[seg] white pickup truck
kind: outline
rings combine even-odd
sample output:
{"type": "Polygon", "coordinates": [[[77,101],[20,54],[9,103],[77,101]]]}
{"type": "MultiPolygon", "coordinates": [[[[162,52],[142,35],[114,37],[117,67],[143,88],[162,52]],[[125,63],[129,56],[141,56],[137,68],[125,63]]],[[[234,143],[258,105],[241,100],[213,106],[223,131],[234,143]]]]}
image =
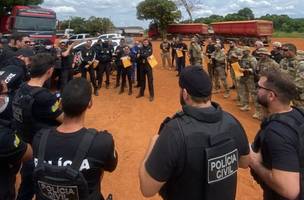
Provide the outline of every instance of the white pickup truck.
{"type": "Polygon", "coordinates": [[[83,34],[76,34],[71,36],[70,38],[61,40],[60,42],[64,42],[70,44],[76,41],[80,41],[79,42],[91,39],[97,39],[90,36],[92,35],[85,33],[83,34]]]}

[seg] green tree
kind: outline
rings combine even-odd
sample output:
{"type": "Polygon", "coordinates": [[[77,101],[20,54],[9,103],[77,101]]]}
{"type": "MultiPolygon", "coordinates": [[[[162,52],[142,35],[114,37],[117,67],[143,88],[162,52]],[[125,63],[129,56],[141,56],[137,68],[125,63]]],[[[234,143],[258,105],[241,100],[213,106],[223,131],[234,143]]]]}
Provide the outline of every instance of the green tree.
{"type": "Polygon", "coordinates": [[[239,10],[237,14],[241,17],[240,18],[247,20],[251,20],[255,19],[253,12],[251,9],[246,7],[247,8],[242,8],[244,9],[239,10]]]}
{"type": "Polygon", "coordinates": [[[164,34],[167,26],[171,23],[178,21],[181,17],[181,13],[177,8],[176,4],[173,2],[169,0],[144,0],[137,5],[137,18],[140,20],[152,20],[152,23],[155,23],[159,28],[161,33],[164,34]]]}
{"type": "Polygon", "coordinates": [[[113,29],[114,28],[114,24],[112,22],[109,18],[105,18],[95,17],[91,16],[90,18],[86,20],[85,18],[78,17],[74,17],[70,19],[72,20],[65,20],[61,22],[60,23],[60,29],[64,30],[65,29],[69,27],[69,23],[70,24],[70,28],[74,29],[74,32],[77,33],[89,33],[93,35],[94,35],[97,33],[102,33],[100,34],[106,33],[113,29]]]}
{"type": "Polygon", "coordinates": [[[0,15],[1,15],[5,12],[10,10],[12,6],[17,5],[38,5],[43,3],[43,0],[1,0],[0,3],[0,15]]]}

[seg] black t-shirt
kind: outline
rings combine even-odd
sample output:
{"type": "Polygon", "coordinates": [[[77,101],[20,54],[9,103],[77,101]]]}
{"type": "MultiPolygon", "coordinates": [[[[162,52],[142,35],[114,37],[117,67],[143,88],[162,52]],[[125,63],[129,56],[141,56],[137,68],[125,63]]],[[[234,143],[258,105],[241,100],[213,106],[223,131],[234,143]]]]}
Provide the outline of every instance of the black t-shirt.
{"type": "MultiPolygon", "coordinates": [[[[287,126],[279,122],[272,121],[257,135],[263,139],[261,142],[261,152],[263,160],[263,164],[266,168],[271,169],[276,169],[284,171],[293,172],[300,172],[300,167],[298,153],[298,137],[296,132],[287,126]]],[[[286,200],[288,199],[281,196],[264,184],[263,188],[264,190],[264,195],[266,200],[286,200]]],[[[293,109],[292,111],[280,114],[285,116],[304,121],[303,117],[297,110],[293,109]]],[[[256,139],[255,141],[260,141],[256,139]]]]}
{"type": "MultiPolygon", "coordinates": [[[[31,133],[33,133],[32,137],[34,136],[36,132],[40,130],[41,128],[45,128],[59,125],[59,122],[55,119],[58,117],[62,114],[62,110],[60,108],[60,99],[58,99],[56,95],[51,93],[48,89],[44,88],[42,88],[42,90],[35,95],[34,98],[34,102],[32,106],[32,115],[34,119],[35,123],[31,128],[31,133]]],[[[38,87],[34,86],[31,86],[27,84],[23,84],[17,92],[15,96],[16,99],[16,95],[29,94],[31,90],[38,87]]],[[[33,138],[30,138],[30,144],[32,139],[33,138]]]]}
{"type": "MultiPolygon", "coordinates": [[[[112,135],[107,132],[101,132],[96,135],[90,148],[87,155],[83,161],[80,169],[88,183],[89,189],[91,194],[97,187],[98,191],[100,187],[101,176],[104,170],[112,172],[116,167],[117,163],[117,158],[115,155],[114,141],[112,135]]],[[[46,146],[45,156],[44,160],[53,165],[64,166],[72,162],[78,147],[83,138],[84,134],[88,133],[88,129],[83,128],[73,133],[60,133],[54,129],[48,137],[48,140],[46,146]]],[[[33,153],[35,165],[37,165],[38,161],[38,154],[39,144],[43,131],[39,131],[34,138],[33,143],[33,153]]]]}
{"type": "Polygon", "coordinates": [[[176,49],[179,50],[181,50],[183,54],[183,58],[185,58],[186,52],[188,49],[187,45],[184,43],[179,43],[176,45],[176,49]]]}
{"type": "MultiPolygon", "coordinates": [[[[160,193],[164,199],[171,200],[185,199],[198,200],[204,199],[204,181],[206,178],[206,170],[204,148],[201,142],[202,137],[198,133],[195,139],[192,137],[187,139],[187,141],[191,139],[191,145],[197,146],[195,148],[187,149],[187,159],[185,163],[185,142],[179,129],[176,120],[170,120],[161,130],[159,136],[151,153],[145,165],[148,174],[155,180],[166,183],[161,189],[160,193]]],[[[216,103],[212,108],[200,109],[188,106],[183,106],[183,111],[187,117],[189,117],[197,121],[191,125],[196,126],[206,125],[211,133],[217,132],[217,126],[221,123],[232,123],[235,130],[229,132],[237,145],[239,156],[248,155],[249,151],[248,141],[245,133],[242,127],[230,114],[223,112],[216,103]]],[[[191,133],[184,133],[185,135],[189,135],[191,133]]]]}
{"type": "Polygon", "coordinates": [[[18,171],[20,166],[20,161],[23,156],[25,153],[27,148],[27,144],[20,140],[18,136],[14,134],[12,130],[8,128],[1,126],[0,127],[0,199],[11,199],[14,194],[14,190],[15,178],[14,178],[18,171]]]}
{"type": "Polygon", "coordinates": [[[70,69],[72,68],[73,60],[73,56],[70,52],[69,55],[65,56],[62,55],[62,53],[67,50],[65,49],[63,49],[61,53],[61,68],[64,69],[70,69]]]}

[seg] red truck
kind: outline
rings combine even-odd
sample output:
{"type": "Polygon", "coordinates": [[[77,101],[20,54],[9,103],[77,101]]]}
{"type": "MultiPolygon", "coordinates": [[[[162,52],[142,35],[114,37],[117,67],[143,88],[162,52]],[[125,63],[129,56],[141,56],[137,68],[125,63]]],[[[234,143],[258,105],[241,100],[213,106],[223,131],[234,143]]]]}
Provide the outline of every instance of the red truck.
{"type": "Polygon", "coordinates": [[[51,44],[54,44],[56,37],[56,23],[57,21],[55,12],[49,9],[42,8],[38,6],[14,6],[11,10],[6,12],[4,15],[0,16],[0,32],[5,35],[16,34],[28,34],[33,41],[41,43],[42,42],[51,42],[51,44]]]}
{"type": "Polygon", "coordinates": [[[263,43],[267,45],[271,41],[271,37],[273,32],[273,25],[272,21],[260,20],[252,20],[248,21],[231,21],[211,23],[211,26],[214,32],[214,37],[219,38],[222,40],[233,40],[252,47],[255,42],[255,41],[259,40],[263,41],[263,43]]]}
{"type": "MultiPolygon", "coordinates": [[[[197,34],[202,36],[206,36],[209,34],[208,29],[208,25],[201,23],[193,23],[189,24],[169,24],[166,30],[167,34],[170,35],[176,35],[193,36],[197,34]]],[[[160,37],[160,32],[159,34],[158,28],[155,24],[151,24],[149,28],[148,35],[151,38],[156,38],[160,37]]]]}

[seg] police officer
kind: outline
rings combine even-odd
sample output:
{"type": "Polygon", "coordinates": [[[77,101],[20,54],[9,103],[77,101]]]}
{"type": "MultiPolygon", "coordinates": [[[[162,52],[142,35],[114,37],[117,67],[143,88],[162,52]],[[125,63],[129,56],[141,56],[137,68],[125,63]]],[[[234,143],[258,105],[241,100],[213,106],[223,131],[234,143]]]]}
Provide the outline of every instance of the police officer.
{"type": "Polygon", "coordinates": [[[238,48],[234,40],[229,42],[230,47],[227,53],[227,64],[230,70],[230,75],[233,82],[233,86],[229,89],[235,89],[237,87],[237,83],[234,70],[233,69],[231,65],[232,63],[242,56],[242,52],[240,48],[238,48]]]}
{"type": "Polygon", "coordinates": [[[194,65],[201,66],[202,66],[202,55],[201,53],[202,49],[198,42],[198,39],[195,37],[191,39],[190,47],[189,48],[190,64],[194,66],[194,65]]]}
{"type": "MultiPolygon", "coordinates": [[[[208,63],[207,68],[210,79],[211,77],[211,79],[213,83],[214,75],[214,59],[211,58],[211,56],[215,50],[215,44],[213,42],[212,38],[208,38],[207,41],[208,43],[206,47],[206,53],[205,53],[208,59],[208,63]]],[[[219,89],[217,88],[216,88],[214,89],[219,89]]]]}
{"type": "Polygon", "coordinates": [[[280,62],[283,58],[282,49],[281,51],[282,44],[279,42],[274,42],[273,45],[273,49],[271,51],[271,58],[277,62],[279,64],[280,62]]]}
{"type": "Polygon", "coordinates": [[[260,117],[259,114],[260,116],[259,110],[260,112],[260,106],[257,102],[256,92],[257,92],[255,83],[254,78],[254,74],[256,70],[257,65],[257,61],[255,57],[251,55],[250,54],[250,47],[244,45],[243,50],[243,55],[240,61],[240,66],[242,70],[244,75],[240,78],[240,90],[241,104],[238,106],[242,107],[239,109],[242,111],[248,111],[251,109],[249,105],[249,97],[251,96],[255,106],[255,112],[253,116],[254,118],[260,117]]]}
{"type": "Polygon", "coordinates": [[[259,49],[264,47],[264,46],[263,42],[258,40],[258,41],[255,42],[255,45],[256,49],[252,52],[252,56],[254,56],[257,60],[258,62],[260,59],[259,54],[257,52],[259,49]]]}
{"type": "Polygon", "coordinates": [[[121,58],[123,54],[123,50],[126,44],[125,43],[125,39],[122,38],[120,41],[120,43],[115,50],[116,61],[115,59],[115,61],[117,74],[116,79],[116,83],[115,88],[118,88],[120,85],[121,76],[122,72],[123,65],[122,64],[121,58]]]}
{"type": "MultiPolygon", "coordinates": [[[[61,187],[56,185],[61,183],[53,180],[51,186],[48,181],[48,177],[56,178],[60,175],[58,171],[55,177],[48,171],[44,171],[43,175],[36,172],[42,162],[47,161],[50,165],[56,166],[62,168],[66,167],[68,162],[71,167],[79,163],[76,168],[84,178],[87,185],[88,189],[84,189],[88,192],[89,199],[103,200],[104,198],[100,192],[101,178],[104,171],[112,172],[116,168],[117,162],[117,154],[115,150],[113,136],[106,131],[98,131],[94,129],[88,129],[84,127],[85,114],[92,106],[92,89],[89,82],[83,78],[76,78],[68,83],[64,89],[62,95],[62,108],[64,112],[64,118],[63,122],[60,126],[52,128],[48,130],[41,130],[35,137],[33,143],[33,154],[36,168],[35,170],[36,192],[36,196],[37,200],[44,199],[47,197],[53,198],[61,187]],[[77,157],[79,159],[78,163],[75,155],[79,156],[79,146],[89,149],[81,157],[77,157]],[[43,145],[44,157],[40,157],[40,146],[43,142],[44,135],[47,135],[45,145],[43,145]],[[37,186],[42,179],[45,181],[42,183],[50,188],[56,188],[49,191],[37,186]],[[89,135],[91,139],[90,142],[84,146],[82,145],[89,135]]],[[[75,194],[71,194],[70,190],[60,190],[60,197],[68,198],[72,196],[80,200],[83,193],[75,194]]],[[[71,180],[68,185],[77,184],[71,180]]],[[[63,176],[68,177],[66,173],[62,173],[63,176]]]]}
{"type": "Polygon", "coordinates": [[[87,70],[89,72],[91,83],[94,89],[94,95],[97,96],[98,96],[98,87],[96,81],[96,75],[95,70],[93,66],[93,62],[95,61],[96,57],[96,53],[92,47],[91,48],[92,42],[91,40],[88,40],[85,45],[83,49],[82,47],[80,59],[81,61],[80,70],[81,68],[81,76],[84,78],[86,78],[87,74],[87,70]]]}
{"type": "Polygon", "coordinates": [[[226,68],[225,70],[226,64],[225,65],[226,57],[223,49],[222,49],[220,44],[216,44],[215,46],[215,50],[212,55],[211,58],[213,59],[214,65],[214,71],[215,91],[213,92],[217,93],[218,92],[219,84],[219,79],[220,79],[225,90],[224,97],[224,98],[228,98],[230,95],[228,86],[227,81],[226,68]]]}
{"type": "Polygon", "coordinates": [[[298,61],[296,58],[297,53],[297,49],[295,45],[290,43],[286,43],[282,45],[282,49],[284,58],[282,59],[280,63],[280,67],[282,72],[287,74],[293,79],[296,75],[295,76],[297,65],[298,65],[298,61]]]}
{"type": "Polygon", "coordinates": [[[190,200],[213,199],[220,199],[231,200],[235,199],[236,182],[238,166],[242,168],[247,168],[249,160],[249,147],[246,135],[240,123],[230,114],[222,110],[220,106],[216,103],[211,101],[212,85],[210,79],[205,71],[200,67],[187,67],[181,74],[179,81],[180,89],[180,102],[182,106],[182,112],[177,113],[173,118],[167,118],[160,127],[159,134],[153,137],[144,159],[141,165],[139,174],[141,191],[145,197],[150,197],[159,192],[163,199],[169,200],[192,199],[190,200]]]}
{"type": "Polygon", "coordinates": [[[61,50],[61,69],[60,82],[60,86],[61,92],[65,86],[69,81],[73,79],[73,67],[72,69],[73,59],[74,57],[71,51],[76,43],[74,43],[71,45],[67,45],[66,43],[62,42],[61,42],[59,46],[59,47],[61,50]]]}
{"type": "Polygon", "coordinates": [[[253,171],[254,176],[260,185],[263,191],[263,200],[271,200],[300,199],[304,196],[299,197],[300,191],[300,183],[303,179],[299,173],[302,173],[301,164],[303,157],[301,157],[303,145],[299,140],[302,136],[298,136],[299,126],[303,125],[304,119],[303,110],[290,106],[291,100],[295,97],[297,92],[294,83],[286,75],[281,73],[278,69],[271,68],[266,71],[262,72],[261,77],[258,83],[258,102],[261,104],[268,114],[261,124],[261,128],[256,136],[252,147],[250,163],[250,167],[253,171]]]}
{"type": "Polygon", "coordinates": [[[166,38],[165,38],[161,44],[160,45],[161,54],[162,62],[162,67],[165,68],[166,68],[166,61],[168,66],[170,69],[170,48],[171,48],[170,44],[166,38]]]}
{"type": "Polygon", "coordinates": [[[125,86],[126,88],[126,78],[128,79],[128,83],[129,89],[128,95],[132,95],[132,77],[133,65],[132,63],[136,60],[136,56],[135,56],[131,53],[129,45],[124,48],[124,52],[121,59],[126,59],[130,61],[130,65],[128,67],[127,65],[123,67],[122,72],[122,81],[121,88],[119,94],[122,94],[124,91],[125,86]]]}
{"type": "Polygon", "coordinates": [[[106,75],[106,79],[105,84],[106,82],[106,87],[108,90],[110,83],[110,75],[111,65],[113,50],[109,45],[109,41],[105,41],[97,46],[96,47],[96,58],[99,62],[97,69],[97,76],[98,86],[99,90],[102,86],[104,72],[106,75]]]}
{"type": "Polygon", "coordinates": [[[140,67],[139,62],[137,57],[140,47],[140,43],[139,41],[135,41],[135,42],[132,48],[130,49],[131,51],[132,56],[136,58],[132,64],[133,64],[132,71],[132,83],[134,83],[136,78],[137,83],[136,87],[139,87],[140,83],[140,67]],[[136,73],[136,77],[135,79],[135,75],[136,73]]]}
{"type": "MultiPolygon", "coordinates": [[[[171,52],[171,66],[174,67],[174,63],[175,64],[174,62],[176,61],[176,50],[177,42],[175,37],[173,37],[172,40],[171,44],[170,42],[171,52]]],[[[177,71],[177,68],[176,69],[177,71]]]]}
{"type": "MultiPolygon", "coordinates": [[[[31,78],[28,82],[21,85],[19,90],[16,93],[13,100],[13,126],[23,141],[32,144],[32,140],[34,136],[40,129],[45,128],[59,124],[62,120],[63,116],[60,107],[60,101],[56,95],[51,93],[47,88],[43,88],[44,83],[51,77],[54,69],[55,61],[54,57],[49,54],[38,54],[31,58],[31,68],[30,70],[31,78]]],[[[32,159],[26,162],[23,162],[21,170],[21,184],[19,190],[17,199],[32,199],[34,194],[33,181],[33,172],[34,164],[32,159]]]]}
{"type": "Polygon", "coordinates": [[[297,95],[293,101],[293,105],[301,108],[304,109],[304,51],[302,50],[298,50],[296,59],[298,60],[298,63],[294,79],[293,80],[296,86],[297,90],[297,95]]]}
{"type": "Polygon", "coordinates": [[[266,69],[268,68],[278,68],[280,67],[278,63],[274,60],[270,58],[271,54],[266,48],[260,48],[257,52],[258,56],[259,54],[260,59],[257,64],[257,69],[256,67],[257,72],[262,71],[268,70],[266,69]]]}
{"type": "Polygon", "coordinates": [[[177,77],[178,76],[179,76],[181,72],[185,67],[186,59],[186,52],[188,51],[188,47],[187,46],[183,41],[182,37],[180,37],[177,39],[176,52],[176,63],[178,71],[177,77]]]}
{"type": "Polygon", "coordinates": [[[138,56],[140,60],[141,66],[140,65],[141,73],[141,78],[140,91],[136,98],[140,98],[144,96],[144,93],[146,85],[146,77],[148,80],[148,86],[150,95],[149,100],[152,101],[154,100],[154,95],[153,76],[153,70],[151,66],[149,65],[148,61],[149,57],[153,54],[153,50],[151,44],[150,46],[149,41],[148,39],[144,39],[143,42],[143,46],[140,48],[138,56]]]}

